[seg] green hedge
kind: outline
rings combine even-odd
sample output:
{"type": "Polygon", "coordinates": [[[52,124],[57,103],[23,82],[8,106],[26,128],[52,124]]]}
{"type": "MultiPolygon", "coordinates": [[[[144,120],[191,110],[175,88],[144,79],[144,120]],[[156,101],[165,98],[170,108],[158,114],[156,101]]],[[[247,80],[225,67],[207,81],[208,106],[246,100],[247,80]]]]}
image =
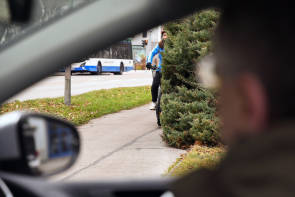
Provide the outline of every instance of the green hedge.
{"type": "Polygon", "coordinates": [[[199,141],[206,145],[213,146],[219,143],[220,139],[218,128],[218,120],[215,114],[216,108],[216,97],[213,91],[208,90],[200,86],[197,82],[195,71],[197,62],[211,51],[211,38],[218,19],[219,13],[213,10],[206,10],[188,17],[184,19],[169,23],[165,25],[165,29],[168,33],[169,37],[165,44],[165,52],[163,55],[163,68],[162,89],[163,93],[162,100],[162,109],[161,122],[163,129],[163,139],[171,146],[179,148],[186,148],[195,143],[195,141],[199,141]]]}

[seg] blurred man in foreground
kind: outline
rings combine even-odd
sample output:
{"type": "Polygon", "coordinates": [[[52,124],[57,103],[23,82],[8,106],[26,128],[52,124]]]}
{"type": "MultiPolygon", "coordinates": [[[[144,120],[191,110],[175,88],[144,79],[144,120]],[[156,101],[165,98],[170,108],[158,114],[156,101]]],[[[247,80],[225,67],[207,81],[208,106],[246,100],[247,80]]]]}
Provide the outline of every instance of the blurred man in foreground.
{"type": "Polygon", "coordinates": [[[295,161],[295,95],[294,91],[295,81],[295,63],[294,59],[295,33],[295,16],[294,7],[291,1],[284,0],[273,3],[265,0],[254,2],[241,0],[243,1],[230,1],[225,7],[216,32],[215,51],[217,73],[220,79],[220,97],[221,109],[220,113],[223,124],[222,135],[229,146],[229,152],[216,170],[199,170],[179,180],[174,186],[175,196],[263,196],[295,196],[295,175],[294,171],[295,161]]]}

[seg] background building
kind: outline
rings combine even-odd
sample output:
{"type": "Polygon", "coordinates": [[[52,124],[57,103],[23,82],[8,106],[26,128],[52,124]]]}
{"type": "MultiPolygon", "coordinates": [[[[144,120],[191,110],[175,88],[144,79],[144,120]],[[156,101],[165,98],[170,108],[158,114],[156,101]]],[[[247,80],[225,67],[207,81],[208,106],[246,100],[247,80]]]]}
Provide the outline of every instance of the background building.
{"type": "Polygon", "coordinates": [[[152,50],[158,43],[161,39],[162,26],[159,26],[145,32],[143,32],[137,35],[132,38],[132,47],[134,63],[140,67],[143,67],[143,63],[145,67],[145,64],[146,58],[152,50]],[[146,44],[146,45],[144,44],[145,42],[146,44]]]}

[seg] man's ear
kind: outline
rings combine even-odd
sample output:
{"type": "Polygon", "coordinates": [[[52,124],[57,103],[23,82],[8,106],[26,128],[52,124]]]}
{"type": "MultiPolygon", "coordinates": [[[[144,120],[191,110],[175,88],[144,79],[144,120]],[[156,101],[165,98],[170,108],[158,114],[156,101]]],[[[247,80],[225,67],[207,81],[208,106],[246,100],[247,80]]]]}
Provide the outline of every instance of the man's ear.
{"type": "Polygon", "coordinates": [[[263,131],[266,128],[268,119],[268,104],[267,95],[262,83],[254,74],[249,73],[245,73],[241,75],[240,75],[238,80],[238,84],[239,92],[241,97],[243,112],[242,111],[244,119],[245,117],[245,122],[249,125],[245,125],[248,129],[249,130],[255,132],[259,131],[263,131]]]}

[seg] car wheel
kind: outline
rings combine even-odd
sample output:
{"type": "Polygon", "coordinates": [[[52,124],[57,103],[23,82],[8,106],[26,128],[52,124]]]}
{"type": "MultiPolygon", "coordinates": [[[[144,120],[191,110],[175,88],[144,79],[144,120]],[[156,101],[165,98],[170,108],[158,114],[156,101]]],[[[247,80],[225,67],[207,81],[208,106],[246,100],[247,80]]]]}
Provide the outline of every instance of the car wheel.
{"type": "Polygon", "coordinates": [[[122,75],[124,71],[124,65],[121,61],[120,68],[120,72],[119,72],[113,73],[117,75],[122,75]]]}
{"type": "Polygon", "coordinates": [[[160,118],[161,114],[161,105],[160,107],[162,93],[161,92],[161,87],[159,87],[158,92],[158,96],[155,109],[156,109],[156,113],[157,121],[158,126],[161,126],[160,118]]]}
{"type": "Polygon", "coordinates": [[[98,62],[97,67],[97,72],[95,72],[96,75],[100,75],[102,72],[102,67],[101,62],[98,62]]]}

